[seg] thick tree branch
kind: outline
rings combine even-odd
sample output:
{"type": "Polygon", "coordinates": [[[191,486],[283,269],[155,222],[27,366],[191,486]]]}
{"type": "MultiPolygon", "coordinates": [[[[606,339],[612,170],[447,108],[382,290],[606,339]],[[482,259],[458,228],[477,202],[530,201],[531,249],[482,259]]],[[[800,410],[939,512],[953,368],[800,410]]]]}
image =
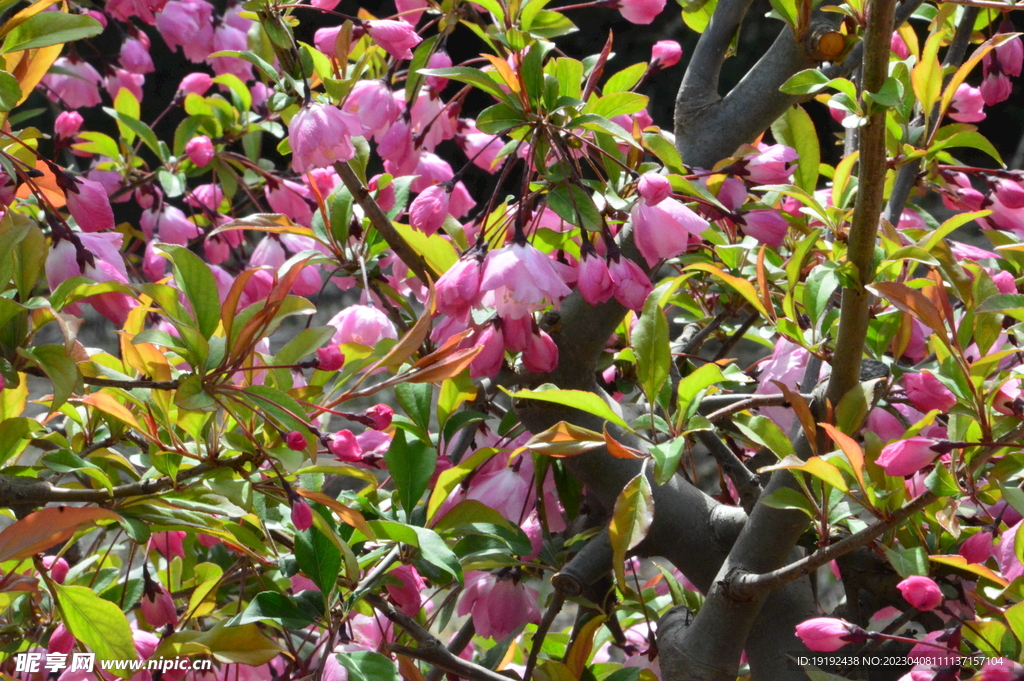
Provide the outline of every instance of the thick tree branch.
{"type": "Polygon", "coordinates": [[[700,441],[709,451],[731,480],[739,495],[741,504],[748,513],[753,509],[762,491],[758,476],[747,468],[727,444],[722,441],[715,433],[705,430],[697,432],[697,436],[700,441]]]}

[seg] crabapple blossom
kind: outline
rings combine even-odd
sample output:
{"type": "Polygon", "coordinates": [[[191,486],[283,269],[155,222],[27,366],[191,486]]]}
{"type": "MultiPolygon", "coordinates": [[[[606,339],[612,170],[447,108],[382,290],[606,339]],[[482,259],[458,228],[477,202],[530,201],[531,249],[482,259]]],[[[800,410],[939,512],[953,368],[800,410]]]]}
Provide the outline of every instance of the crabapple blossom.
{"type": "Polygon", "coordinates": [[[84,178],[75,178],[67,191],[64,191],[69,211],[81,230],[88,232],[99,232],[111,230],[116,226],[113,211],[105,189],[100,183],[84,178]]]}
{"type": "Polygon", "coordinates": [[[571,292],[556,272],[550,259],[529,243],[514,243],[488,253],[484,262],[480,288],[481,292],[493,292],[494,306],[501,315],[518,319],[549,304],[558,305],[559,301],[571,292]]]}
{"type": "Polygon", "coordinates": [[[79,109],[91,107],[100,104],[101,100],[98,88],[102,80],[98,71],[87,62],[67,57],[60,57],[55,60],[53,65],[58,68],[61,72],[52,72],[44,76],[41,82],[47,89],[47,95],[53,102],[61,103],[70,109],[79,109]]]}
{"type": "Polygon", "coordinates": [[[293,524],[297,530],[302,531],[308,530],[313,524],[312,510],[307,502],[303,500],[295,500],[291,506],[291,519],[293,524]]]}
{"type": "Polygon", "coordinates": [[[627,308],[636,311],[641,310],[646,299],[653,289],[650,279],[636,263],[630,259],[622,256],[612,256],[608,263],[608,271],[613,287],[613,294],[616,300],[627,308]]]}
{"type": "Polygon", "coordinates": [[[363,22],[371,38],[394,58],[401,60],[413,59],[411,48],[419,44],[422,40],[408,23],[391,20],[376,20],[363,22]]]}
{"type": "Polygon", "coordinates": [[[980,90],[966,84],[960,85],[953,96],[948,114],[953,120],[964,123],[978,122],[985,119],[986,115],[983,110],[984,100],[980,90]]]}
{"type": "Polygon", "coordinates": [[[347,343],[356,343],[369,346],[374,346],[381,340],[385,338],[397,339],[398,335],[393,323],[388,319],[386,315],[374,307],[366,305],[355,305],[345,308],[326,323],[336,329],[330,343],[335,346],[347,343]]]}
{"type": "Polygon", "coordinates": [[[289,132],[292,149],[292,167],[295,172],[303,173],[313,168],[327,167],[338,161],[346,161],[352,158],[355,152],[351,142],[352,126],[359,127],[359,123],[351,114],[347,114],[331,104],[312,103],[295,114],[289,123],[289,132]]]}
{"type": "Polygon", "coordinates": [[[878,465],[882,467],[889,476],[905,477],[913,474],[932,463],[938,456],[938,452],[932,448],[937,443],[931,438],[916,436],[888,444],[882,451],[877,460],[878,465]]]}
{"type": "Polygon", "coordinates": [[[682,48],[678,42],[671,40],[662,40],[655,43],[652,48],[651,68],[661,70],[675,66],[680,60],[682,56],[682,48]]]}
{"type": "Polygon", "coordinates": [[[527,623],[540,623],[540,611],[537,604],[538,595],[535,590],[522,584],[520,575],[516,569],[507,569],[494,573],[471,572],[466,575],[466,587],[458,603],[457,611],[460,616],[472,614],[477,633],[481,636],[500,641],[527,623]]]}
{"type": "MultiPolygon", "coordinates": [[[[631,211],[636,245],[649,267],[654,267],[660,260],[674,257],[684,252],[689,245],[691,236],[698,236],[709,227],[709,223],[676,199],[666,198],[653,205],[643,195],[636,203],[631,211]]],[[[654,194],[655,198],[662,195],[663,190],[654,194]]]]}
{"type": "Polygon", "coordinates": [[[628,21],[635,24],[645,25],[653,23],[654,19],[662,12],[666,4],[665,0],[618,0],[617,7],[624,18],[628,21]]]}
{"type": "Polygon", "coordinates": [[[930,411],[934,409],[944,413],[949,411],[957,402],[956,398],[950,390],[929,371],[924,371],[920,373],[909,373],[904,375],[903,382],[907,395],[914,407],[924,412],[930,411]]]}
{"type": "Polygon", "coordinates": [[[204,135],[200,135],[189,140],[185,147],[185,152],[189,159],[198,167],[205,167],[211,162],[215,155],[215,151],[210,138],[204,135]]]}
{"type": "Polygon", "coordinates": [[[829,652],[837,650],[848,643],[860,643],[867,640],[867,633],[855,625],[841,619],[826,617],[819,617],[804,621],[796,627],[796,634],[810,650],[821,652],[829,652]]]}
{"type": "Polygon", "coordinates": [[[900,582],[897,587],[907,602],[919,610],[924,611],[932,610],[942,604],[943,598],[941,590],[933,580],[927,577],[914,575],[907,578],[900,582]]]}

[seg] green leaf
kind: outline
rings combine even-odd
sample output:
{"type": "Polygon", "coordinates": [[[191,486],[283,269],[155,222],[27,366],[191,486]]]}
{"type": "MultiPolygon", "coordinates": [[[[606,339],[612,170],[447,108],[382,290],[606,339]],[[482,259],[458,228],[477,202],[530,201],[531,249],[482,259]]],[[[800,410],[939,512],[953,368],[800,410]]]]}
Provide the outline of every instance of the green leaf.
{"type": "Polygon", "coordinates": [[[504,103],[499,103],[489,107],[480,113],[477,119],[477,128],[482,132],[489,134],[501,134],[526,123],[522,112],[504,103]]]}
{"type": "Polygon", "coordinates": [[[406,439],[406,431],[397,428],[390,446],[384,456],[388,471],[392,477],[400,501],[407,514],[411,515],[412,511],[427,488],[430,479],[435,469],[438,455],[435,448],[417,439],[408,443],[406,439]]]}
{"type": "Polygon", "coordinates": [[[904,578],[916,575],[927,576],[929,572],[929,564],[927,552],[921,547],[913,547],[905,549],[898,549],[883,547],[890,562],[899,575],[904,578]]]}
{"type": "Polygon", "coordinates": [[[793,509],[802,511],[812,518],[816,518],[816,511],[813,505],[803,493],[791,488],[782,487],[767,495],[762,496],[758,501],[771,508],[784,509],[793,509]]]}
{"type": "Polygon", "coordinates": [[[103,31],[103,27],[96,19],[84,14],[70,14],[63,12],[41,12],[18,25],[8,33],[1,49],[0,54],[71,42],[97,35],[103,31]]]}
{"type": "Polygon", "coordinates": [[[791,77],[779,88],[782,93],[794,95],[800,95],[817,93],[829,85],[831,79],[816,68],[811,68],[797,73],[791,77]]]}
{"type": "Polygon", "coordinates": [[[419,73],[423,75],[443,77],[474,86],[494,96],[500,100],[505,100],[508,96],[495,81],[490,78],[487,73],[477,69],[466,67],[449,67],[434,69],[420,69],[419,73]]]}
{"type": "Polygon", "coordinates": [[[523,390],[513,393],[501,388],[512,397],[520,399],[532,399],[554,403],[587,412],[616,424],[623,428],[630,429],[626,421],[620,416],[598,395],[589,391],[552,389],[548,390],[523,390]]]}
{"type": "Polygon", "coordinates": [[[715,11],[717,4],[717,0],[681,0],[682,10],[682,17],[687,26],[692,30],[698,33],[703,33],[709,23],[715,11]]]}
{"type": "Polygon", "coordinates": [[[433,386],[428,383],[415,384],[411,383],[402,383],[395,387],[397,401],[406,414],[425,432],[430,430],[431,409],[432,403],[433,386]]]}
{"type": "Polygon", "coordinates": [[[794,175],[794,183],[809,193],[813,193],[817,185],[820,161],[820,149],[814,123],[803,107],[797,105],[791,107],[771,125],[771,129],[777,141],[795,149],[799,155],[797,169],[794,175]]]}
{"type": "Polygon", "coordinates": [[[699,405],[695,398],[703,391],[718,382],[725,381],[725,377],[718,365],[707,363],[680,380],[677,389],[677,419],[680,425],[686,422],[696,411],[699,405]]]}
{"type": "Polygon", "coordinates": [[[119,112],[112,108],[104,107],[104,111],[114,118],[120,123],[126,126],[140,137],[149,149],[161,160],[165,160],[160,144],[152,130],[146,125],[136,118],[119,112]]]}
{"type": "Polygon", "coordinates": [[[266,591],[256,595],[243,612],[229,623],[234,626],[243,625],[260,621],[268,620],[272,621],[286,629],[302,629],[313,623],[312,619],[295,604],[293,600],[279,593],[271,591],[266,591]]]}
{"type": "Polygon", "coordinates": [[[629,591],[625,577],[624,562],[626,553],[637,546],[646,536],[652,524],[654,515],[654,503],[650,485],[642,469],[641,473],[628,482],[619,495],[614,506],[613,516],[609,528],[609,538],[613,551],[613,564],[617,580],[621,589],[625,592],[629,591]]]}
{"type": "Polygon", "coordinates": [[[38,365],[51,381],[53,388],[53,401],[51,405],[51,410],[56,410],[71,396],[79,379],[79,374],[76,362],[69,357],[63,345],[52,344],[39,346],[31,348],[19,348],[18,353],[38,365]]]}
{"type": "Polygon", "coordinates": [[[654,404],[661,389],[668,378],[671,366],[671,352],[669,342],[669,329],[667,320],[663,311],[659,305],[660,292],[656,291],[650,294],[645,302],[642,313],[632,334],[632,345],[637,361],[637,374],[649,403],[654,404]]]}
{"type": "Polygon", "coordinates": [[[775,423],[765,416],[755,416],[735,415],[732,422],[745,436],[756,443],[766,447],[778,456],[780,460],[796,454],[791,441],[775,423]]]}
{"type": "Polygon", "coordinates": [[[590,231],[600,231],[603,225],[600,213],[590,195],[577,185],[567,183],[556,186],[548,195],[548,204],[555,213],[565,221],[590,231]]]}
{"type": "MultiPolygon", "coordinates": [[[[55,585],[57,598],[64,616],[64,625],[75,637],[95,653],[98,661],[117,660],[136,660],[137,656],[130,626],[124,614],[118,606],[101,598],[90,589],[82,586],[67,586],[55,585]]],[[[109,672],[126,679],[134,674],[131,670],[123,670],[111,669],[109,672]]]]}
{"type": "Polygon", "coordinates": [[[200,258],[185,247],[169,244],[160,244],[159,249],[170,255],[174,270],[175,282],[191,303],[198,327],[204,338],[208,339],[212,336],[220,321],[221,305],[216,281],[210,269],[200,258]]]}
{"type": "Polygon", "coordinates": [[[1000,154],[988,139],[979,132],[970,130],[957,133],[942,141],[932,145],[929,149],[929,154],[950,147],[964,147],[977,149],[984,152],[994,159],[1001,165],[1005,165],[1000,154]]]}
{"type": "Polygon", "coordinates": [[[962,493],[948,469],[940,462],[925,479],[925,484],[928,489],[941,497],[950,497],[962,493]]]}
{"type": "Polygon", "coordinates": [[[619,92],[603,96],[595,100],[591,100],[583,110],[583,114],[593,114],[610,119],[620,115],[634,114],[642,110],[647,106],[649,99],[645,96],[630,92],[619,92]]]}
{"type": "Polygon", "coordinates": [[[0,70],[0,111],[9,111],[16,107],[21,100],[22,92],[18,80],[11,74],[6,71],[0,70]]]}
{"type": "Polygon", "coordinates": [[[431,529],[413,526],[390,521],[367,521],[378,538],[390,539],[419,548],[423,559],[451,578],[462,584],[463,580],[463,571],[458,558],[439,535],[431,529]]]}
{"type": "Polygon", "coordinates": [[[349,681],[401,681],[396,665],[392,660],[379,653],[363,651],[348,653],[338,653],[335,658],[349,671],[348,677],[349,681]]]}
{"type": "Polygon", "coordinates": [[[311,528],[295,534],[295,556],[300,570],[314,582],[319,587],[326,598],[333,588],[339,576],[341,567],[341,553],[331,540],[316,528],[311,528]]]}
{"type": "Polygon", "coordinates": [[[975,311],[977,313],[987,313],[1002,312],[1024,308],[1024,294],[998,294],[989,297],[982,302],[975,311]]]}
{"type": "Polygon", "coordinates": [[[640,62],[618,72],[610,77],[603,88],[603,92],[607,95],[631,90],[640,80],[648,68],[647,62],[640,62]]]}
{"type": "Polygon", "coordinates": [[[657,485],[664,485],[675,475],[680,459],[685,447],[685,437],[677,437],[669,442],[656,445],[650,447],[650,452],[655,462],[654,478],[657,485]]]}

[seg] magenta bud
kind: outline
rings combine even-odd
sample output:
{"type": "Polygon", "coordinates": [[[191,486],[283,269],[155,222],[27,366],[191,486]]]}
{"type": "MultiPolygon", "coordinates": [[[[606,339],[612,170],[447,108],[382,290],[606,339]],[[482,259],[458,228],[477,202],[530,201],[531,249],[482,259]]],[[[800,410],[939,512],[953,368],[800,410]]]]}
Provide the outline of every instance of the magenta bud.
{"type": "Polygon", "coordinates": [[[313,521],[312,515],[312,511],[308,503],[303,500],[298,500],[293,503],[291,509],[291,518],[293,523],[297,530],[302,531],[309,529],[312,525],[313,521]]]}
{"type": "Polygon", "coordinates": [[[339,371],[343,366],[345,361],[345,357],[336,344],[331,346],[317,350],[317,355],[319,362],[319,369],[326,371],[339,371]]]}
{"type": "Polygon", "coordinates": [[[294,451],[302,451],[306,449],[307,443],[305,438],[300,431],[291,431],[285,436],[285,441],[288,448],[294,451]]]}

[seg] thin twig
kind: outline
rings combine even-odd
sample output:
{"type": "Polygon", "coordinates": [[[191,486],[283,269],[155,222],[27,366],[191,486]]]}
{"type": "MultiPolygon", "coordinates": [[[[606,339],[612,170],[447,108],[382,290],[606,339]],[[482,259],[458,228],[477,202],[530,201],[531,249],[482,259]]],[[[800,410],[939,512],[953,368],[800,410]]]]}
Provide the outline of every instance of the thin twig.
{"type": "Polygon", "coordinates": [[[531,649],[524,673],[524,681],[531,681],[533,672],[544,640],[552,624],[564,605],[565,599],[564,595],[557,591],[552,594],[552,600],[547,609],[536,631],[533,636],[531,649]]]}

